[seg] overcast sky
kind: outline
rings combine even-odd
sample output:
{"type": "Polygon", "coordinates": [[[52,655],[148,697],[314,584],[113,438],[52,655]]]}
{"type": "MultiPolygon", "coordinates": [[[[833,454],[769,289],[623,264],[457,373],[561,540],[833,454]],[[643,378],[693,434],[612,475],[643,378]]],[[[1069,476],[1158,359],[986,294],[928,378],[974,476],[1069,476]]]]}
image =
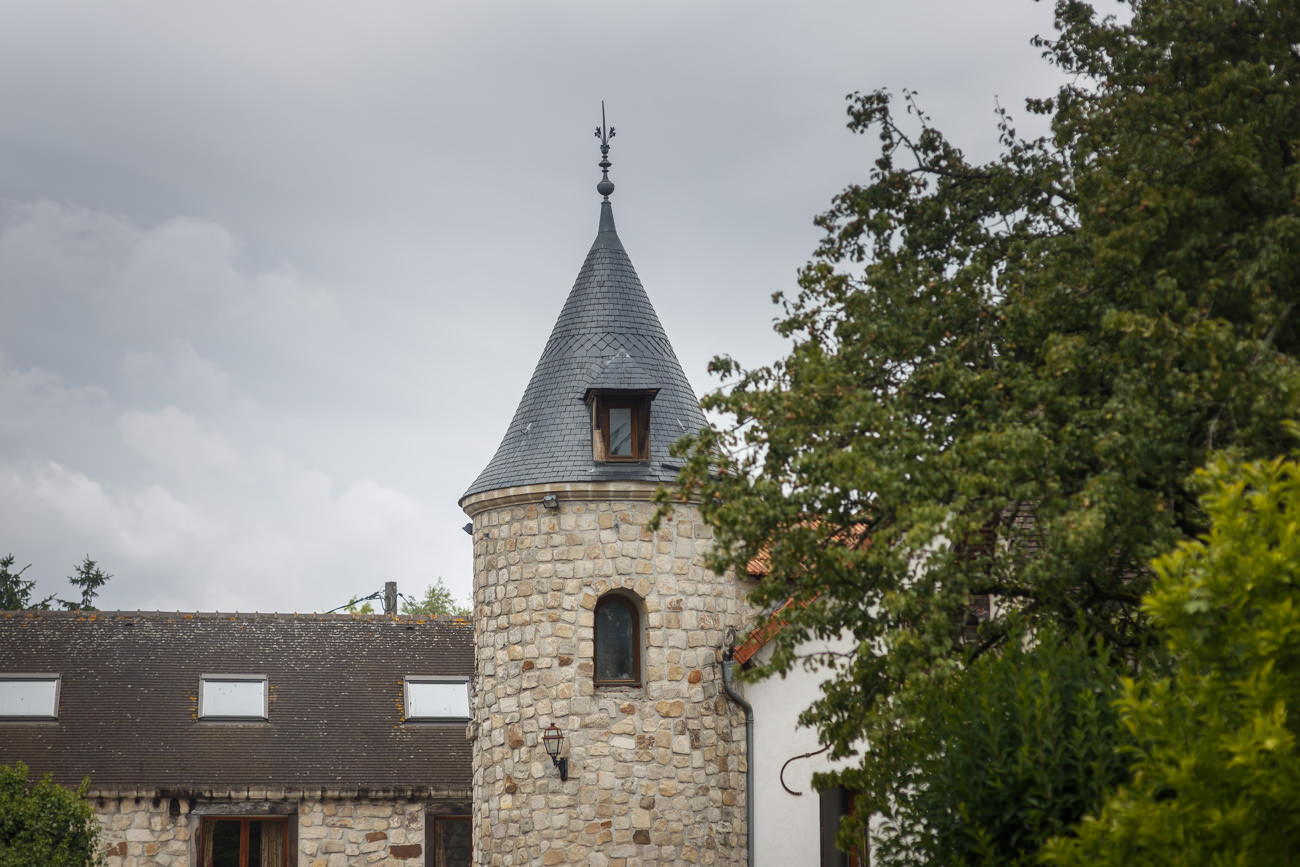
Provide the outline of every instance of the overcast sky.
{"type": "Polygon", "coordinates": [[[70,593],[65,577],[87,553],[113,574],[99,606],[122,609],[322,612],[395,581],[412,596],[441,576],[462,601],[470,596],[473,555],[457,500],[494,453],[597,228],[600,101],[617,133],[611,153],[618,232],[698,393],[714,387],[704,368],[720,352],[754,365],[779,357],[771,293],[789,288],[820,237],[811,220],[846,183],[865,180],[876,142],[845,130],[845,94],[879,87],[915,89],[933,121],[976,157],[994,153],[998,101],[1029,129],[1023,98],[1049,94],[1057,80],[1029,40],[1051,30],[1051,4],[1019,0],[859,0],[855,2],[316,2],[12,2],[0,4],[0,554],[11,551],[44,593],[70,593]]]}

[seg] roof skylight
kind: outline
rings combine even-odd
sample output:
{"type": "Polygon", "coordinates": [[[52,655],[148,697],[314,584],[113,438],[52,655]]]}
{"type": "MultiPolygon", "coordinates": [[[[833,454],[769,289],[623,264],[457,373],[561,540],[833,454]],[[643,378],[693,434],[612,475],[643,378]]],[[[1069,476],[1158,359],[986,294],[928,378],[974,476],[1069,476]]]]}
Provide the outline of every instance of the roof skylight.
{"type": "Polygon", "coordinates": [[[407,676],[404,681],[405,715],[406,720],[459,720],[468,719],[470,715],[468,681],[463,678],[447,678],[407,676]]]}
{"type": "Polygon", "coordinates": [[[264,720],[268,718],[267,675],[204,674],[200,682],[198,715],[200,719],[233,720],[264,720]]]}
{"type": "Polygon", "coordinates": [[[0,719],[54,720],[58,718],[58,704],[61,679],[59,674],[7,674],[0,674],[0,719]]]}

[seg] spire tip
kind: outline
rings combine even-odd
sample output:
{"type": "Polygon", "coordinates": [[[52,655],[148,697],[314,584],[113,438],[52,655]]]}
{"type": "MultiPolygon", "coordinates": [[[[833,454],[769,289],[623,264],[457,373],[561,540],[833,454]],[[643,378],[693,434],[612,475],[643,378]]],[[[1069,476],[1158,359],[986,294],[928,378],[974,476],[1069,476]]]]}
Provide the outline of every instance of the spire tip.
{"type": "Polygon", "coordinates": [[[595,135],[601,142],[600,149],[602,158],[598,165],[602,171],[602,179],[596,187],[598,193],[603,196],[603,201],[608,202],[610,194],[614,191],[615,187],[608,177],[608,173],[611,163],[608,158],[608,153],[610,148],[609,140],[615,137],[615,128],[606,126],[604,101],[602,99],[602,125],[596,128],[595,135]]]}

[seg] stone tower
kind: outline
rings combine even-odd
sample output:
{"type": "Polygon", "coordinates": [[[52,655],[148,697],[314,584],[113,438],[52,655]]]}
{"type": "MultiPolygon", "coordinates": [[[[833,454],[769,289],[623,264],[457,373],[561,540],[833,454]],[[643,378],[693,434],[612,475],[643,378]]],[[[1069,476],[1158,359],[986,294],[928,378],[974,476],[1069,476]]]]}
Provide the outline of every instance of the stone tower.
{"type": "Polygon", "coordinates": [[[527,865],[614,865],[628,867],[686,864],[742,865],[746,863],[744,717],[724,694],[719,656],[729,631],[741,628],[742,596],[731,577],[712,574],[701,562],[711,536],[693,504],[682,504],[659,531],[646,530],[656,486],[676,478],[669,444],[706,423],[691,388],[615,229],[608,180],[610,130],[602,125],[599,229],[497,453],[459,502],[473,522],[476,659],[472,736],[475,864],[484,867],[527,865]],[[551,739],[561,735],[567,782],[543,743],[549,726],[551,739]]]}

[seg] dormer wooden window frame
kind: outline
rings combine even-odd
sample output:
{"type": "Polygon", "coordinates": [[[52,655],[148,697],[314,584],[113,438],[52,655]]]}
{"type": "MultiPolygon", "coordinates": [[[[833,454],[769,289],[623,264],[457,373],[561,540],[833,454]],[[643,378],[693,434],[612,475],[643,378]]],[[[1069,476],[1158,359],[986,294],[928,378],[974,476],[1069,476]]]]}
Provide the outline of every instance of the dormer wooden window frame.
{"type": "Polygon", "coordinates": [[[587,400],[591,410],[593,459],[600,462],[623,463],[644,462],[650,459],[650,415],[651,403],[658,389],[642,390],[593,390],[588,393],[587,400]],[[611,445],[611,409],[616,412],[624,410],[628,411],[631,423],[630,446],[625,453],[615,454],[611,445]]]}

